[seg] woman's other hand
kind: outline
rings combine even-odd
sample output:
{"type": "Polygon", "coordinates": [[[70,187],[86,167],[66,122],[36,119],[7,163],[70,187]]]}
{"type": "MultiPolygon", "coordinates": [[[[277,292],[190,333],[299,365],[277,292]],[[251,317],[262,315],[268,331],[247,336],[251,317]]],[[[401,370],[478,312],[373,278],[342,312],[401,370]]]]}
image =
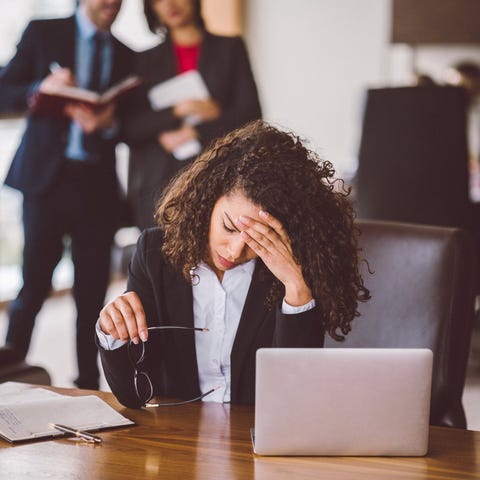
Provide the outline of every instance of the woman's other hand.
{"type": "Polygon", "coordinates": [[[99,324],[102,331],[106,334],[112,335],[116,339],[120,339],[127,342],[130,338],[136,345],[140,340],[145,342],[148,338],[148,334],[146,318],[143,306],[138,296],[135,292],[127,292],[119,296],[109,303],[101,310],[99,318],[99,324]]]}
{"type": "Polygon", "coordinates": [[[192,118],[200,123],[217,119],[221,113],[221,108],[217,101],[211,98],[201,100],[186,100],[174,106],[173,113],[176,117],[184,119],[192,118]]]}
{"type": "Polygon", "coordinates": [[[76,86],[75,78],[71,70],[66,68],[57,68],[44,78],[39,87],[40,92],[48,92],[55,91],[57,87],[62,86],[76,86]]]}
{"type": "Polygon", "coordinates": [[[192,127],[188,125],[185,125],[178,129],[166,131],[162,133],[158,136],[158,141],[161,146],[169,153],[171,153],[178,147],[182,144],[190,140],[196,139],[198,136],[196,130],[192,127]]]}

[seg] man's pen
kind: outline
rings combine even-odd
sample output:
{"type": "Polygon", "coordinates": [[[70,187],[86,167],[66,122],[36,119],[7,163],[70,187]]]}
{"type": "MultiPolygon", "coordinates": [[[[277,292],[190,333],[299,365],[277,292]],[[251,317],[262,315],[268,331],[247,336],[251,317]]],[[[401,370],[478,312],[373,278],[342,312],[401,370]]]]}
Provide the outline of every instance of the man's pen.
{"type": "Polygon", "coordinates": [[[61,65],[57,62],[52,62],[51,64],[50,62],[49,69],[51,73],[52,73],[62,68],[61,65]]]}
{"type": "Polygon", "coordinates": [[[73,428],[58,424],[50,423],[49,424],[50,427],[63,432],[72,434],[88,442],[93,443],[101,443],[102,439],[99,437],[83,431],[77,430],[73,428]]]}

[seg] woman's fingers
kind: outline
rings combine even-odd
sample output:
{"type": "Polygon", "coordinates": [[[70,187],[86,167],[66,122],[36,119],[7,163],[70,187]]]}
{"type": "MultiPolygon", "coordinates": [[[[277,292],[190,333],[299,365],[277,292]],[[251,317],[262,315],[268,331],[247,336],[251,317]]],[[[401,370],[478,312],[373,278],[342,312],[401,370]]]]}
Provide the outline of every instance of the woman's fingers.
{"type": "Polygon", "coordinates": [[[266,262],[267,258],[268,252],[267,248],[260,243],[259,238],[255,239],[253,235],[246,232],[246,230],[242,230],[240,234],[245,243],[261,258],[266,262]]]}
{"type": "Polygon", "coordinates": [[[259,211],[259,217],[263,220],[261,221],[245,216],[240,216],[236,222],[237,226],[241,231],[245,232],[267,250],[272,248],[276,248],[283,252],[288,252],[288,254],[292,255],[291,243],[289,238],[281,223],[276,218],[264,211],[259,211]]]}
{"type": "Polygon", "coordinates": [[[122,314],[118,307],[115,303],[107,305],[101,313],[101,323],[102,330],[111,335],[115,338],[124,340],[128,340],[128,331],[124,322],[122,314]],[[106,320],[102,320],[102,317],[105,312],[106,320]]]}
{"type": "Polygon", "coordinates": [[[236,221],[236,225],[244,242],[260,257],[266,266],[277,279],[285,285],[285,301],[291,305],[296,306],[306,305],[312,298],[312,293],[304,279],[301,266],[294,257],[290,239],[280,221],[265,211],[259,211],[258,219],[241,215],[236,221]]]}
{"type": "Polygon", "coordinates": [[[268,225],[274,230],[275,230],[291,253],[291,244],[290,239],[285,230],[281,222],[269,213],[265,211],[261,210],[259,213],[259,217],[268,225]]]}
{"type": "Polygon", "coordinates": [[[104,332],[114,336],[114,338],[121,339],[125,341],[130,338],[134,343],[138,343],[140,339],[145,342],[148,337],[148,333],[146,319],[143,307],[137,294],[133,292],[129,292],[122,294],[103,308],[100,314],[100,326],[104,332]]]}
{"type": "Polygon", "coordinates": [[[122,315],[126,328],[128,332],[128,336],[134,343],[138,343],[141,337],[143,341],[147,340],[145,336],[147,331],[146,321],[143,307],[137,295],[133,292],[127,292],[127,293],[119,297],[118,307],[122,315]]]}
{"type": "Polygon", "coordinates": [[[221,108],[217,101],[211,98],[200,100],[187,100],[176,104],[173,108],[173,113],[176,117],[183,118],[191,116],[195,116],[204,121],[213,120],[219,117],[221,113],[221,108]]]}
{"type": "Polygon", "coordinates": [[[283,253],[287,253],[287,250],[281,243],[280,246],[275,246],[273,242],[268,238],[266,234],[262,233],[255,229],[246,227],[247,228],[243,228],[240,234],[243,239],[255,253],[263,258],[266,255],[274,252],[274,250],[280,251],[283,253]]]}
{"type": "Polygon", "coordinates": [[[236,225],[244,242],[260,257],[270,271],[283,283],[293,282],[297,284],[303,282],[303,277],[301,272],[301,268],[294,257],[291,246],[291,242],[282,225],[276,218],[269,214],[261,211],[257,218],[241,216],[236,220],[236,225]]]}

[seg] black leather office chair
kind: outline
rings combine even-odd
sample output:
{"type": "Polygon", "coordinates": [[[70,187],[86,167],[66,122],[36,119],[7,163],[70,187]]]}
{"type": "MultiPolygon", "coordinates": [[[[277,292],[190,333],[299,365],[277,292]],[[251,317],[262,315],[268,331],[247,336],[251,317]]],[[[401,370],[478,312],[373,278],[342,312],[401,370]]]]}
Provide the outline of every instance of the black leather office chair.
{"type": "Polygon", "coordinates": [[[459,229],[367,220],[357,220],[357,226],[361,229],[360,245],[373,273],[369,274],[366,265],[362,266],[365,284],[371,290],[372,299],[359,307],[361,315],[352,322],[352,330],[343,342],[336,342],[327,337],[325,347],[417,348],[422,347],[430,348],[434,354],[430,424],[466,428],[466,422],[462,400],[474,313],[474,253],[471,237],[463,230],[459,229]]]}
{"type": "Polygon", "coordinates": [[[28,364],[25,360],[19,359],[11,349],[7,347],[2,347],[0,350],[0,383],[8,381],[12,381],[43,385],[51,385],[51,379],[49,373],[42,367],[28,364]]]}
{"type": "Polygon", "coordinates": [[[367,94],[362,130],[356,186],[357,209],[359,218],[366,218],[474,229],[473,208],[469,200],[469,181],[466,119],[467,99],[464,88],[432,86],[371,89],[367,94]]]}

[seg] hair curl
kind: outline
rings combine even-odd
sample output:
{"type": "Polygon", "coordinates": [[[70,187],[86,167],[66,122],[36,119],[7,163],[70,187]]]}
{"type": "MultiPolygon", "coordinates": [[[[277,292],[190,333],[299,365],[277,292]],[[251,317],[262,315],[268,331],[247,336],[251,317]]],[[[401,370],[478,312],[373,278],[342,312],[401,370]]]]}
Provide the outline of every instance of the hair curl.
{"type": "MultiPolygon", "coordinates": [[[[164,231],[163,253],[169,263],[192,282],[190,270],[205,259],[208,248],[210,218],[215,204],[219,198],[238,189],[249,199],[277,218],[282,224],[290,238],[294,256],[302,268],[303,275],[322,313],[325,329],[333,339],[340,340],[344,338],[336,332],[338,328],[345,336],[351,329],[350,322],[358,315],[357,304],[370,298],[369,291],[364,285],[358,267],[357,231],[354,226],[354,212],[342,184],[341,192],[335,188],[334,171],[331,163],[320,160],[316,154],[305,147],[297,136],[277,129],[258,119],[218,139],[189,166],[172,180],[159,202],[156,214],[157,223],[164,231]]],[[[284,286],[262,265],[266,274],[271,276],[273,282],[267,304],[272,305],[284,297],[284,286]]]]}

